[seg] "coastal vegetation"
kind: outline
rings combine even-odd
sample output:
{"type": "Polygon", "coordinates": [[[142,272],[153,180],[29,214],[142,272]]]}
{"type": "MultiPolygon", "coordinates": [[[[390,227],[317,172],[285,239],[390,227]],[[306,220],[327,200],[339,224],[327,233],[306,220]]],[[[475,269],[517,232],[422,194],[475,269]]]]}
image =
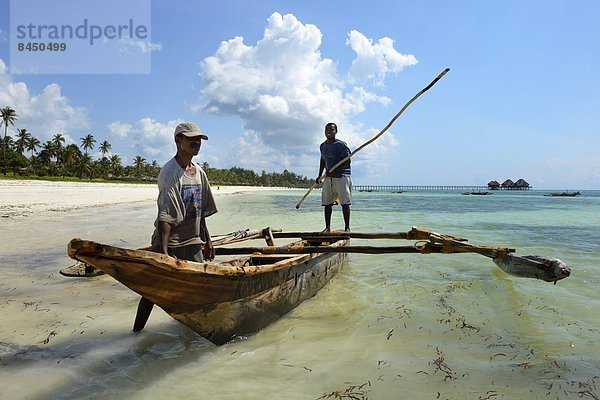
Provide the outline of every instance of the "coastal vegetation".
{"type": "MultiPolygon", "coordinates": [[[[65,135],[57,133],[49,140],[43,143],[26,129],[16,129],[16,137],[7,134],[9,127],[15,129],[15,123],[18,119],[17,111],[7,106],[0,109],[0,126],[4,128],[4,136],[0,138],[2,150],[2,176],[6,178],[35,178],[58,180],[120,181],[127,182],[155,182],[161,167],[156,160],[150,162],[138,154],[130,165],[123,165],[121,156],[112,152],[112,145],[105,139],[97,147],[102,157],[95,159],[90,154],[96,147],[97,141],[93,134],[89,133],[80,138],[80,145],[66,143],[65,135]]],[[[212,184],[281,187],[309,187],[313,180],[286,170],[280,173],[263,171],[259,174],[252,170],[236,167],[225,169],[214,168],[204,161],[202,166],[212,184]]]]}

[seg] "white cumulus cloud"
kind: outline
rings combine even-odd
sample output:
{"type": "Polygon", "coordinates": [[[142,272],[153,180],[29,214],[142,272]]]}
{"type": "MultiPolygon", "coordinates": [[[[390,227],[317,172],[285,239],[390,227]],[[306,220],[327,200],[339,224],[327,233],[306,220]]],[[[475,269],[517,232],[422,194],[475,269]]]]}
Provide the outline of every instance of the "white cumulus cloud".
{"type": "Polygon", "coordinates": [[[415,55],[403,54],[394,49],[394,41],[390,38],[386,37],[379,39],[374,45],[373,40],[353,29],[348,36],[347,43],[356,52],[357,56],[353,62],[349,74],[351,79],[358,83],[363,83],[372,82],[378,86],[382,86],[385,78],[386,74],[399,72],[406,67],[418,64],[415,55]]]}
{"type": "Polygon", "coordinates": [[[162,51],[162,43],[155,43],[143,40],[123,39],[119,39],[119,51],[123,53],[142,53],[142,54],[155,51],[162,51]]]}
{"type": "MultiPolygon", "coordinates": [[[[126,142],[130,148],[132,154],[139,155],[145,158],[148,163],[154,160],[162,164],[174,155],[176,147],[174,143],[173,134],[176,126],[183,121],[179,119],[162,122],[156,120],[150,117],[145,117],[132,124],[116,121],[107,125],[109,132],[114,136],[121,139],[127,139],[126,142]]],[[[132,160],[127,160],[128,163],[132,160]]]]}
{"type": "MultiPolygon", "coordinates": [[[[25,128],[43,143],[52,138],[55,134],[60,133],[65,137],[67,144],[78,141],[77,137],[82,131],[90,128],[91,124],[85,108],[72,105],[69,99],[61,93],[61,87],[55,83],[49,83],[40,93],[31,93],[26,83],[13,80],[4,61],[0,58],[0,107],[10,106],[19,115],[14,128],[25,128]],[[71,138],[70,133],[75,135],[75,139],[71,138]]],[[[11,132],[9,128],[9,134],[15,135],[16,131],[11,132]]]]}
{"type": "MultiPolygon", "coordinates": [[[[244,43],[244,38],[239,36],[222,42],[213,55],[202,59],[200,74],[205,86],[201,91],[202,104],[199,108],[215,114],[236,115],[242,119],[243,136],[233,146],[238,150],[235,159],[254,169],[281,170],[289,161],[290,166],[305,162],[296,172],[314,175],[319,143],[324,140],[323,129],[326,122],[335,121],[339,128],[339,138],[355,148],[371,137],[374,131],[353,122],[353,118],[365,111],[370,103],[388,104],[391,100],[366,87],[371,84],[375,89],[382,84],[387,74],[400,71],[405,67],[417,63],[413,55],[403,55],[395,49],[392,39],[384,38],[374,43],[356,30],[349,34],[348,43],[357,55],[349,73],[339,74],[336,62],[321,53],[322,33],[315,25],[302,23],[292,14],[283,15],[276,12],[269,17],[261,39],[253,44],[244,43]]],[[[381,145],[365,148],[365,154],[379,146],[386,151],[398,144],[390,133],[381,138],[381,145]]]]}
{"type": "Polygon", "coordinates": [[[115,136],[121,138],[126,138],[133,129],[132,125],[128,123],[124,123],[119,121],[115,121],[115,122],[108,124],[107,127],[108,128],[110,133],[115,136]]]}

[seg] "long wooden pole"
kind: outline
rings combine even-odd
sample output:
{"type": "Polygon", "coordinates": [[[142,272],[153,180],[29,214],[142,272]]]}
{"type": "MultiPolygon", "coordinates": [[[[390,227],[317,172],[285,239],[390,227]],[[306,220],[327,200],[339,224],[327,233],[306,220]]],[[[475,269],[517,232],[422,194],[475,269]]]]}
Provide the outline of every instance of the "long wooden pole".
{"type": "Polygon", "coordinates": [[[379,133],[353,151],[345,158],[340,161],[336,164],[323,175],[317,178],[317,182],[313,184],[296,205],[297,210],[300,206],[313,189],[317,187],[328,174],[330,174],[340,166],[346,162],[359,151],[376,140],[384,134],[401,115],[415,100],[428,90],[440,80],[450,69],[447,68],[441,73],[430,83],[409,100],[402,108],[390,121],[379,133]]]}
{"type": "MultiPolygon", "coordinates": [[[[260,253],[263,254],[304,254],[327,253],[351,253],[374,254],[407,253],[423,253],[423,249],[413,246],[288,246],[284,247],[268,246],[263,247],[242,247],[220,248],[215,249],[217,255],[236,255],[260,253]]],[[[511,252],[515,249],[503,248],[487,248],[476,246],[455,246],[451,253],[477,253],[492,258],[494,258],[498,252],[511,252]]],[[[433,244],[427,247],[427,253],[449,253],[443,245],[439,244],[433,244]]]]}
{"type": "Polygon", "coordinates": [[[549,282],[556,282],[569,276],[571,272],[570,268],[560,260],[552,258],[537,256],[518,256],[508,253],[514,253],[515,249],[503,247],[480,246],[470,245],[444,237],[441,243],[435,243],[431,242],[409,246],[323,246],[295,245],[280,247],[273,246],[259,247],[247,247],[219,248],[215,249],[217,255],[263,254],[268,255],[289,255],[327,253],[351,253],[374,254],[409,253],[429,254],[434,253],[450,254],[457,253],[476,253],[492,259],[497,266],[507,273],[515,276],[540,279],[549,282]]]}
{"type": "Polygon", "coordinates": [[[267,246],[263,247],[242,247],[220,248],[215,249],[217,255],[238,255],[259,253],[262,254],[278,254],[282,255],[289,254],[304,254],[327,253],[355,253],[376,254],[399,253],[420,253],[419,250],[412,246],[322,246],[290,246],[284,247],[267,246]]]}
{"type": "MultiPolygon", "coordinates": [[[[304,239],[323,238],[323,240],[341,238],[368,239],[387,239],[410,240],[429,240],[431,235],[435,233],[423,228],[413,227],[412,229],[406,232],[349,232],[341,231],[319,232],[273,232],[273,238],[302,238],[304,239]]],[[[464,242],[468,240],[448,235],[443,235],[445,238],[454,240],[460,242],[464,242]]]]}

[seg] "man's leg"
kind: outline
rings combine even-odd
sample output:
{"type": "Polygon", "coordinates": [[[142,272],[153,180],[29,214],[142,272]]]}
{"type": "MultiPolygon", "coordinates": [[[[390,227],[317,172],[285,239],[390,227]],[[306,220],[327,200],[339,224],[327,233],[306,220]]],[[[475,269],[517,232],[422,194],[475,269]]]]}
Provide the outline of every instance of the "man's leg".
{"type": "MultiPolygon", "coordinates": [[[[144,327],[148,320],[154,305],[151,301],[143,297],[139,301],[133,328],[133,332],[140,332],[144,327]]],[[[202,250],[202,246],[198,245],[192,245],[183,247],[169,249],[170,255],[185,260],[199,262],[203,262],[202,250]]]]}
{"type": "Polygon", "coordinates": [[[343,217],[345,225],[345,231],[350,232],[350,207],[352,199],[352,182],[350,176],[343,176],[336,180],[336,188],[340,201],[342,209],[343,217]]]}
{"type": "MultiPolygon", "coordinates": [[[[136,315],[133,327],[133,331],[136,332],[143,330],[148,320],[152,310],[154,306],[154,303],[142,296],[138,304],[136,315]]],[[[152,251],[157,252],[161,252],[153,248],[152,251]]]]}
{"type": "Polygon", "coordinates": [[[324,207],[325,225],[325,231],[328,232],[330,231],[331,220],[332,212],[332,205],[327,205],[325,206],[324,207]]]}
{"type": "Polygon", "coordinates": [[[135,320],[133,328],[133,332],[139,332],[144,328],[153,308],[154,304],[149,300],[143,297],[139,301],[135,320]]]}
{"type": "Polygon", "coordinates": [[[342,205],[342,210],[345,226],[345,231],[349,232],[350,230],[350,205],[342,205]]]}

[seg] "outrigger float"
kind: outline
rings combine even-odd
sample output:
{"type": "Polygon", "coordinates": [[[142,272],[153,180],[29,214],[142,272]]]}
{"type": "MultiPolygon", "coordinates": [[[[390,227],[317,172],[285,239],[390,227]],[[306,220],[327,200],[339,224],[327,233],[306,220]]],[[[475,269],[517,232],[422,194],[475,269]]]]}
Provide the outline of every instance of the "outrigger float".
{"type": "Polygon", "coordinates": [[[466,239],[436,233],[426,229],[413,227],[409,232],[387,233],[329,232],[282,232],[269,229],[240,231],[214,238],[216,254],[225,260],[200,263],[181,260],[162,254],[150,251],[148,247],[140,249],[127,249],[74,238],[68,245],[68,255],[82,263],[79,268],[102,271],[163,309],[171,316],[215,344],[221,345],[233,339],[255,333],[314,295],[336,275],[347,261],[347,253],[385,254],[390,253],[450,254],[457,253],[476,253],[492,259],[501,269],[511,275],[539,279],[553,283],[570,276],[570,268],[558,259],[536,256],[517,256],[511,248],[468,244],[466,239]],[[350,239],[394,239],[415,241],[411,246],[350,246],[350,239]],[[264,238],[266,247],[239,247],[238,242],[264,238]],[[301,239],[281,246],[275,245],[275,239],[294,239],[301,239]],[[234,255],[240,256],[229,259],[225,257],[234,255]]]}

